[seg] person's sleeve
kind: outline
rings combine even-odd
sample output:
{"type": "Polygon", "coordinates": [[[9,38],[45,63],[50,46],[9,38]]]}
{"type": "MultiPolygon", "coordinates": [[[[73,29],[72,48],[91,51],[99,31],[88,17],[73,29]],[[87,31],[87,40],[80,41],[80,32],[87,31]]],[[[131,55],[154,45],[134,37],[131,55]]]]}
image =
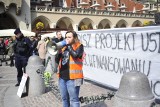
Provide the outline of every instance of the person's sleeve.
{"type": "Polygon", "coordinates": [[[16,55],[16,47],[17,41],[14,41],[13,44],[13,50],[16,55]]]}
{"type": "Polygon", "coordinates": [[[32,55],[32,43],[29,38],[26,38],[26,42],[28,47],[28,54],[29,56],[32,55]]]}
{"type": "Polygon", "coordinates": [[[40,46],[39,41],[36,48],[39,49],[39,44],[40,46]]]}
{"type": "Polygon", "coordinates": [[[62,53],[58,53],[55,57],[55,60],[58,65],[61,57],[62,57],[62,53]]]}
{"type": "Polygon", "coordinates": [[[29,38],[26,38],[26,42],[29,48],[33,47],[32,46],[32,43],[29,38]]]}
{"type": "Polygon", "coordinates": [[[71,56],[75,58],[82,58],[84,50],[84,48],[82,44],[81,44],[77,50],[73,50],[72,46],[70,45],[67,46],[68,49],[71,56]]]}
{"type": "Polygon", "coordinates": [[[1,42],[0,47],[1,49],[3,47],[1,42]]]}

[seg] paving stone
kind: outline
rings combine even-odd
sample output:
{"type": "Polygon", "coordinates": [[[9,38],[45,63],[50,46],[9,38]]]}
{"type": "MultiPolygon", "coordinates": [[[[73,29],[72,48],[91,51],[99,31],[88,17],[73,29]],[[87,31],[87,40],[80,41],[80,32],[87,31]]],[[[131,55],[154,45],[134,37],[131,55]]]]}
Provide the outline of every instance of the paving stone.
{"type": "MultiPolygon", "coordinates": [[[[55,95],[59,93],[55,93],[54,95],[53,91],[50,91],[38,96],[33,97],[29,96],[25,96],[18,99],[21,101],[22,107],[62,107],[62,103],[55,95]]],[[[16,71],[15,67],[3,66],[1,67],[0,68],[0,107],[4,107],[4,101],[5,91],[16,83],[16,71]],[[15,75],[15,79],[14,77],[15,75]]],[[[106,87],[103,86],[91,81],[87,80],[85,80],[83,85],[81,86],[80,91],[80,97],[83,98],[93,98],[99,96],[108,95],[106,94],[111,93],[115,91],[116,90],[111,90],[110,88],[106,87]]],[[[113,105],[114,96],[111,100],[106,99],[103,101],[95,101],[93,102],[92,100],[87,103],[86,102],[82,103],[81,102],[81,107],[112,107],[113,105]]],[[[58,86],[58,80],[56,76],[54,75],[53,74],[53,79],[55,87],[56,86],[58,86]]],[[[158,107],[160,107],[160,105],[155,106],[158,107]]],[[[57,92],[56,90],[55,92],[57,92]]],[[[19,107],[18,105],[17,107],[19,107]]]]}

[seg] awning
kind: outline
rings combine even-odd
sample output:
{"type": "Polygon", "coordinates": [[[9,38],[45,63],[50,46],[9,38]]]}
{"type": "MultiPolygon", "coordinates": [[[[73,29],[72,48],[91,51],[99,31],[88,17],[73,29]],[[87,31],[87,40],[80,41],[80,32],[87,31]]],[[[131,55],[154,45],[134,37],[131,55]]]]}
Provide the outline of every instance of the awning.
{"type": "MultiPolygon", "coordinates": [[[[5,30],[0,30],[0,37],[5,36],[15,36],[14,31],[16,30],[14,29],[3,29],[5,30]]],[[[25,30],[21,30],[21,32],[22,32],[24,36],[35,36],[35,33],[30,31],[25,30]]]]}

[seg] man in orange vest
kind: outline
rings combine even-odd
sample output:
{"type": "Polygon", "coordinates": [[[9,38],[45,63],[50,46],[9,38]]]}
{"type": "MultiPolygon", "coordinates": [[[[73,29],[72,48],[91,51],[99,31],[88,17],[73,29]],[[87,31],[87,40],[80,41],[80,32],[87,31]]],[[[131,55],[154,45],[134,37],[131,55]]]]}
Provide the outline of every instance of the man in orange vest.
{"type": "Polygon", "coordinates": [[[83,66],[82,59],[84,50],[83,46],[80,42],[76,33],[77,32],[72,31],[68,31],[65,36],[66,40],[66,46],[65,46],[61,49],[61,53],[58,56],[57,60],[59,64],[58,68],[59,84],[60,91],[62,99],[63,105],[63,107],[80,107],[79,99],[79,95],[80,85],[82,85],[83,81],[83,77],[82,64],[83,66]]]}

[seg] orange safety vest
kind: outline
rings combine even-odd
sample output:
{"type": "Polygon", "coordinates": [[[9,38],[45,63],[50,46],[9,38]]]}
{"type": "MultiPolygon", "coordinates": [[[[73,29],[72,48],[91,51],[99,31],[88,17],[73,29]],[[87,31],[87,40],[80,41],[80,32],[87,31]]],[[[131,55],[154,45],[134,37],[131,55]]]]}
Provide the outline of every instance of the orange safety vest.
{"type": "MultiPolygon", "coordinates": [[[[83,64],[82,59],[78,58],[73,58],[70,54],[69,61],[70,59],[69,64],[69,75],[70,79],[78,79],[83,78],[83,74],[82,67],[83,64]]],[[[74,50],[78,49],[81,44],[82,43],[77,43],[72,45],[73,50],[74,50]]],[[[59,68],[58,71],[58,77],[60,77],[59,72],[61,67],[61,63],[62,59],[60,59],[60,62],[58,68],[59,68]]],[[[62,52],[67,48],[65,47],[63,47],[62,50],[62,52]]]]}

